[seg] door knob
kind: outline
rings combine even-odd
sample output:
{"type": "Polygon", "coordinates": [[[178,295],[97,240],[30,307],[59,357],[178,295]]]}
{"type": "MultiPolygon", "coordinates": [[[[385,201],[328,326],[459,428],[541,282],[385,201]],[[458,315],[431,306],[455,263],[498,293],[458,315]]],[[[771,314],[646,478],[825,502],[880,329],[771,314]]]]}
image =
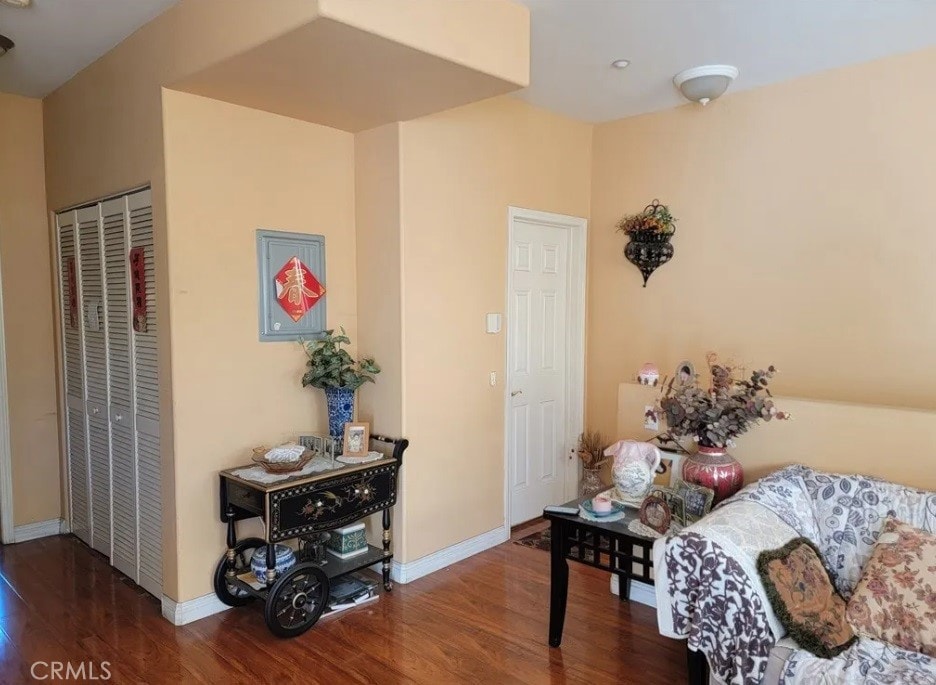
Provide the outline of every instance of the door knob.
{"type": "Polygon", "coordinates": [[[123,419],[122,414],[116,414],[115,417],[115,421],[119,422],[123,419]]]}
{"type": "Polygon", "coordinates": [[[522,394],[523,391],[521,390],[517,390],[512,392],[511,393],[511,397],[513,397],[522,394]]]}
{"type": "Polygon", "coordinates": [[[96,408],[92,408],[92,414],[98,414],[100,410],[98,409],[100,408],[94,407],[96,408]]]}

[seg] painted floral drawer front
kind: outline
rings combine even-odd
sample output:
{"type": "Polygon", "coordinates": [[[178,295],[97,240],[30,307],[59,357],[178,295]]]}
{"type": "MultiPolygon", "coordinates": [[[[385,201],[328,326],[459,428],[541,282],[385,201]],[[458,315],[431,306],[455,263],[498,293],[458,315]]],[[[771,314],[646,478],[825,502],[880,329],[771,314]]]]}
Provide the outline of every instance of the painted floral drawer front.
{"type": "Polygon", "coordinates": [[[271,541],[278,541],[310,533],[325,531],[352,523],[363,517],[394,505],[396,501],[396,465],[392,464],[354,472],[337,478],[281,490],[270,494],[270,526],[269,537],[271,541]]]}

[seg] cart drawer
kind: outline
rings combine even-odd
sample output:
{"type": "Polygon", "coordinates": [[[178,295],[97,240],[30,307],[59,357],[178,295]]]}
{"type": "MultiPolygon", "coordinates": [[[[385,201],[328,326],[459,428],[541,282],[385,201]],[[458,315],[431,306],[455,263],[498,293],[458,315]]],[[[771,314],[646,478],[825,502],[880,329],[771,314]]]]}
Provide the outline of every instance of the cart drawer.
{"type": "Polygon", "coordinates": [[[263,501],[264,493],[260,490],[252,488],[240,483],[224,479],[223,481],[224,485],[227,489],[227,503],[247,511],[257,516],[263,516],[263,501]]]}
{"type": "Polygon", "coordinates": [[[270,494],[270,521],[269,540],[273,542],[346,525],[366,516],[394,505],[396,500],[396,463],[357,471],[338,478],[276,491],[270,494]]]}

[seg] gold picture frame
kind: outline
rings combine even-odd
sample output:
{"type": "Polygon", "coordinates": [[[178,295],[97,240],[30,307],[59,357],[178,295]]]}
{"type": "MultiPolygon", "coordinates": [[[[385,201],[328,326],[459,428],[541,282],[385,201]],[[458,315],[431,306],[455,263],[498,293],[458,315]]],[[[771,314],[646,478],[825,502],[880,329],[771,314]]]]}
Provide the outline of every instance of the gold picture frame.
{"type": "Polygon", "coordinates": [[[367,456],[369,452],[369,440],[370,432],[369,423],[361,423],[347,422],[344,428],[344,435],[342,443],[343,449],[342,456],[347,456],[360,457],[367,456]]]}

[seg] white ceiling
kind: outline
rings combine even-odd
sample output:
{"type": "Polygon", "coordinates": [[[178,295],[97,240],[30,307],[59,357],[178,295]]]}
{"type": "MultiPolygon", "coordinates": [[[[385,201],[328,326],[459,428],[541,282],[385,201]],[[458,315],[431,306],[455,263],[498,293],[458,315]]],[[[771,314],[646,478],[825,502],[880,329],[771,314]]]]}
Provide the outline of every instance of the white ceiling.
{"type": "MultiPolygon", "coordinates": [[[[519,0],[532,9],[532,84],[518,95],[532,103],[588,122],[604,121],[684,104],[670,79],[684,68],[711,63],[727,63],[740,67],[741,75],[728,92],[751,88],[818,71],[936,45],[936,0],[519,0]],[[631,59],[631,66],[621,71],[608,66],[618,58],[631,59]]],[[[178,0],[35,0],[27,10],[0,5],[0,32],[15,40],[16,48],[0,59],[0,91],[42,98],[178,0]]]]}
{"type": "Polygon", "coordinates": [[[137,29],[161,13],[178,0],[33,0],[32,5],[24,9],[17,9],[0,4],[0,34],[6,35],[16,43],[15,48],[0,59],[0,91],[35,97],[43,97],[67,81],[74,75],[118,44],[137,29]]]}
{"type": "Polygon", "coordinates": [[[748,89],[819,71],[936,45],[936,0],[519,0],[532,9],[532,85],[518,95],[531,103],[592,123],[673,107],[686,103],[672,85],[672,77],[681,70],[702,64],[725,63],[737,66],[741,73],[728,92],[748,89]],[[631,59],[631,65],[624,70],[612,69],[609,62],[619,58],[631,59]]]}

